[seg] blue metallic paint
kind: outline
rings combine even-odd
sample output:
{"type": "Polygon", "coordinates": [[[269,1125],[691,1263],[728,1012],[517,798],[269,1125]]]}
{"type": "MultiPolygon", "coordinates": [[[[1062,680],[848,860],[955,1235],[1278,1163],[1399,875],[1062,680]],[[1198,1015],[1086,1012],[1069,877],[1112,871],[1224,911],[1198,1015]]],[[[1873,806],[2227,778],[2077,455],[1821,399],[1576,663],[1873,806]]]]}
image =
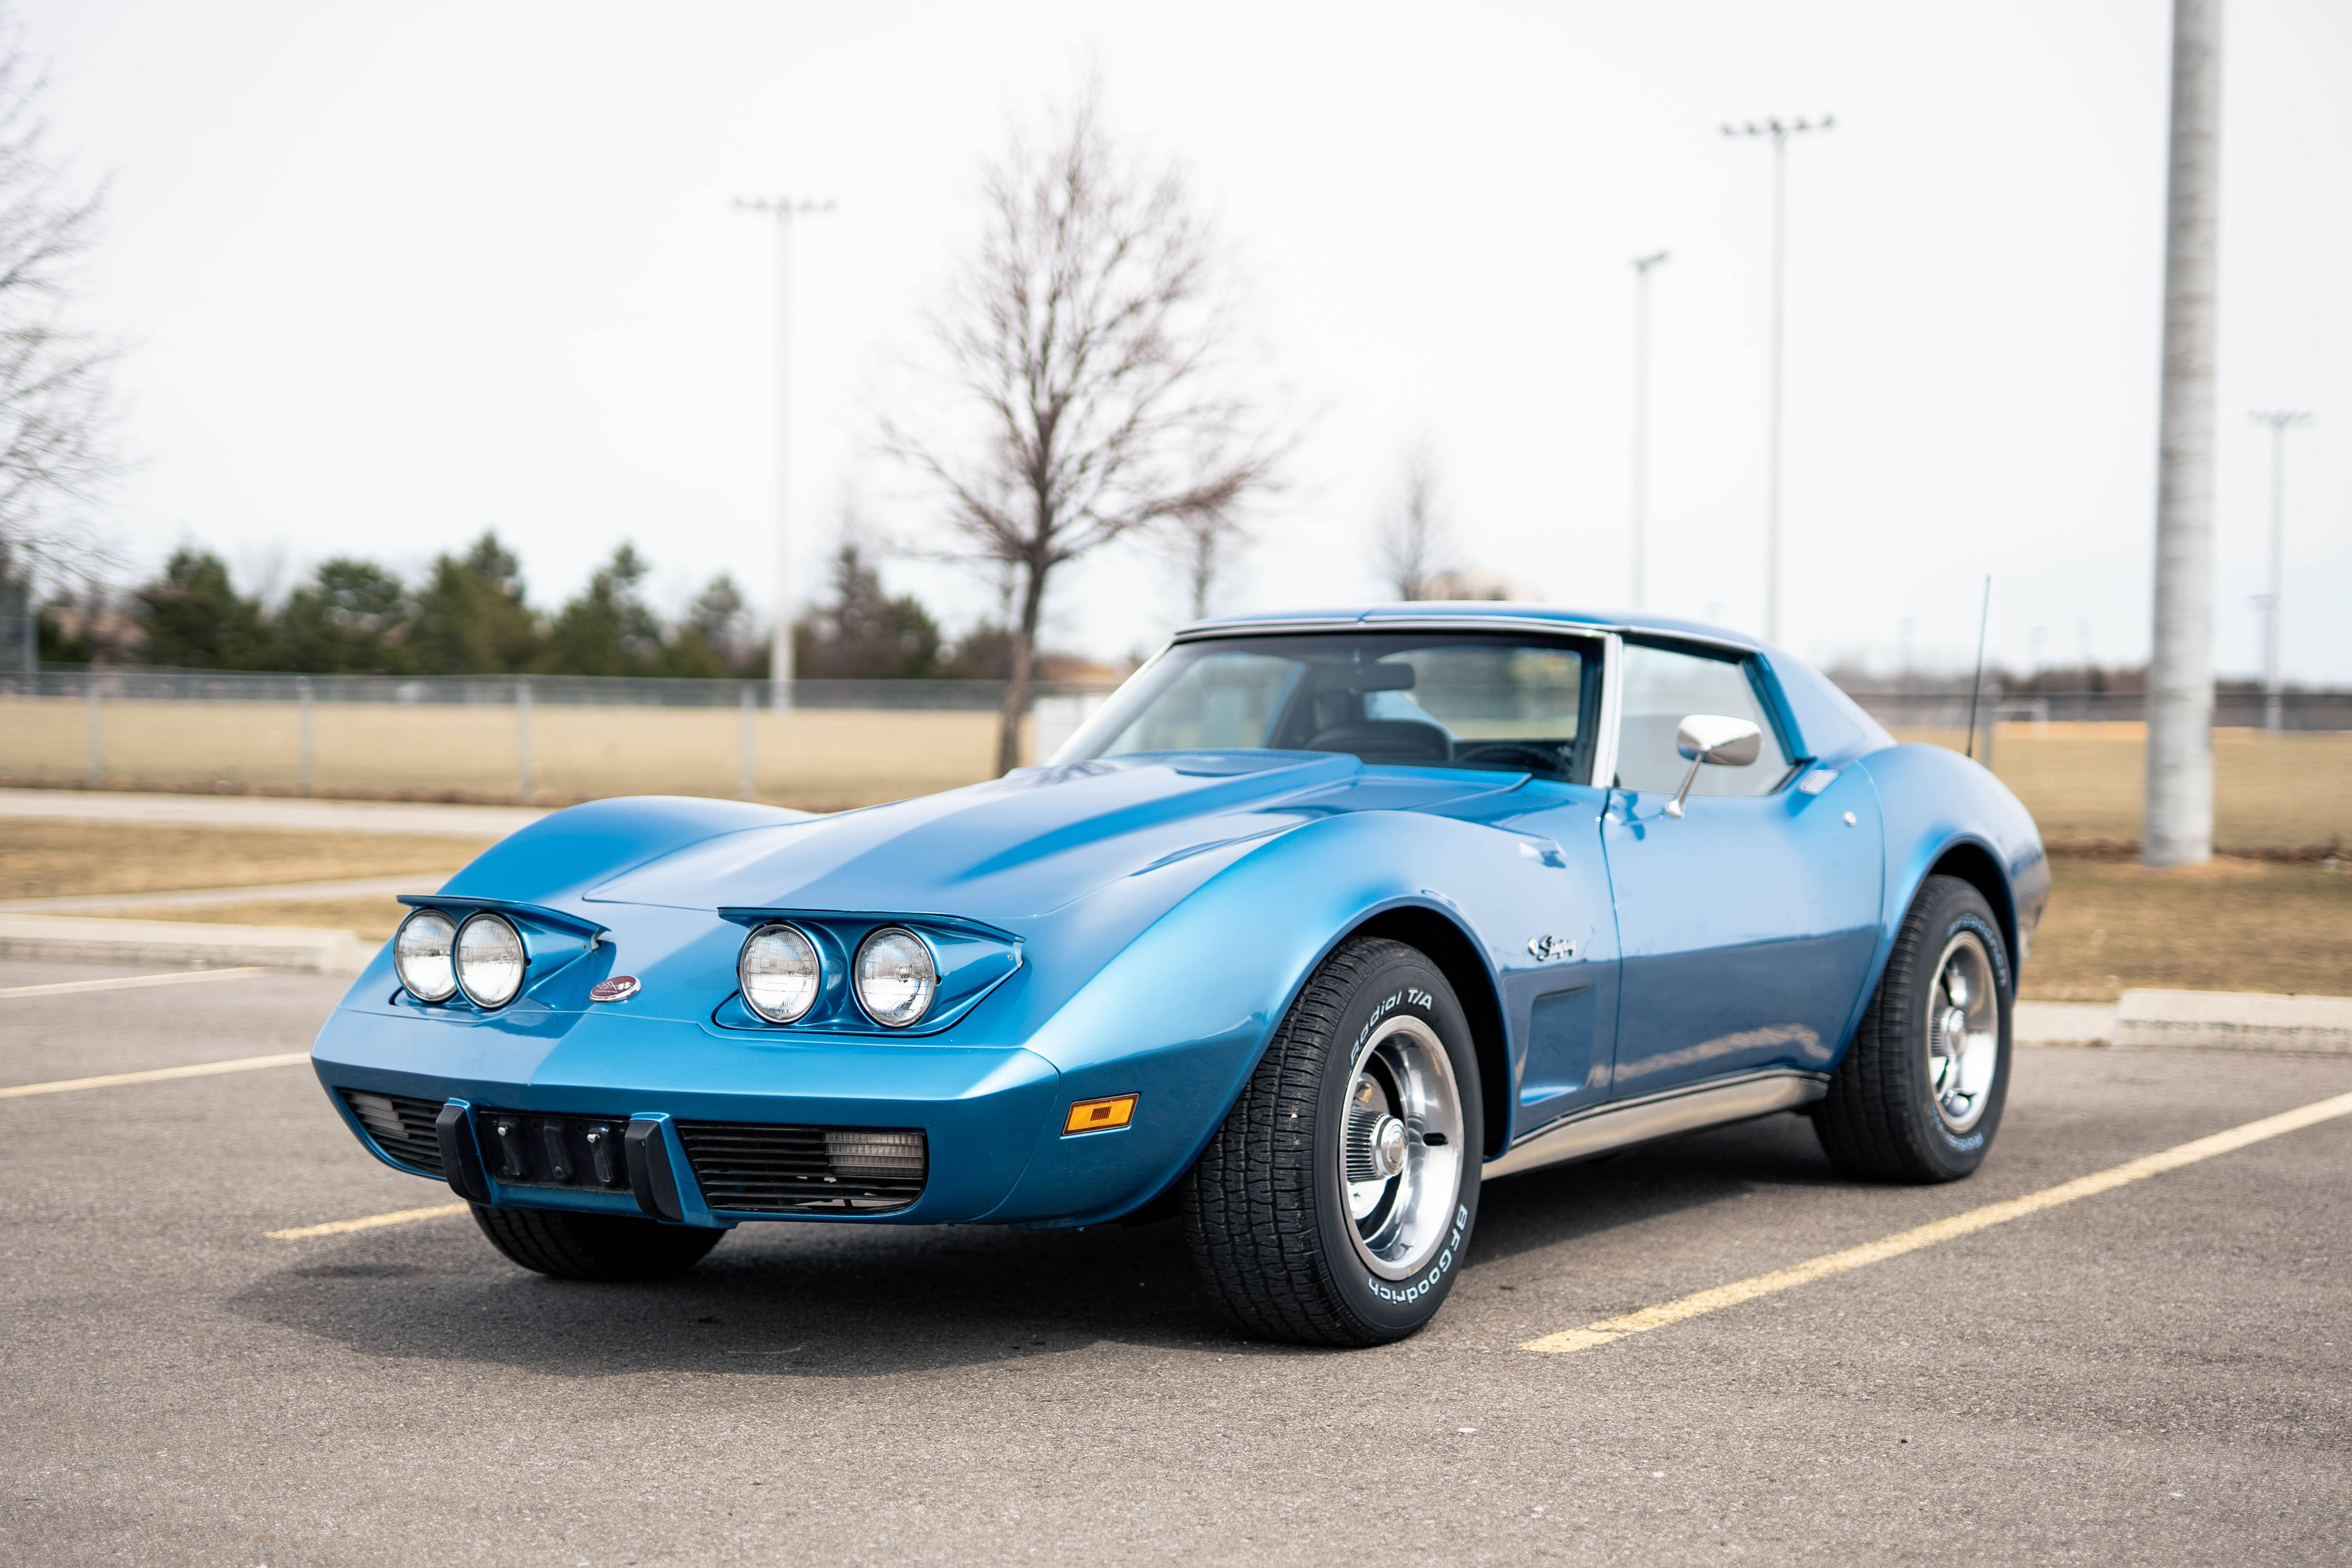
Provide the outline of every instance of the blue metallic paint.
{"type": "Polygon", "coordinates": [[[1764,797],[1694,797],[1681,821],[1664,815],[1670,795],[1617,790],[1602,828],[1624,955],[1614,1093],[1636,1096],[1723,1073],[1776,1067],[1826,1073],[1848,1034],[1863,977],[1873,965],[1883,924],[1881,821],[1877,800],[1867,775],[1850,769],[1816,796],[1788,788],[1764,797]]]}
{"type": "MultiPolygon", "coordinates": [[[[494,1014],[412,1001],[380,953],[322,1030],[313,1053],[323,1083],[530,1112],[925,1129],[931,1149],[930,1183],[914,1207],[886,1217],[805,1215],[830,1222],[1086,1224],[1129,1212],[1164,1192],[1199,1155],[1312,970],[1348,935],[1384,916],[1442,920],[1461,936],[1455,986],[1494,1004],[1507,1086],[1488,1149],[1592,1103],[1701,1076],[1778,1064],[1826,1071],[1845,1046],[1917,883],[1939,864],[1999,867],[1996,903],[2013,935],[2037,919],[2049,881],[2031,818],[1990,773],[1942,749],[1897,745],[1821,676],[1781,653],[1717,630],[1646,620],[1641,626],[1755,650],[1796,751],[1839,775],[1822,794],[1698,798],[1683,821],[1662,821],[1657,798],[1498,773],[1363,765],[1349,756],[1276,752],[1166,754],[1033,768],[965,789],[825,818],[730,802],[666,798],[603,801],[552,815],[488,851],[425,904],[494,904],[551,936],[597,927],[603,939],[530,977],[520,999],[494,1014]],[[765,1025],[735,998],[734,962],[747,924],[772,915],[825,925],[838,943],[897,919],[972,934],[1016,956],[928,1032],[888,1031],[837,1009],[824,1029],[765,1025]],[[1069,1102],[1125,1092],[1140,1095],[1134,1125],[1117,1138],[1059,1135],[1069,1102]],[[643,982],[625,1002],[591,1004],[588,988],[619,971],[643,982]],[[1576,943],[1574,957],[1537,957],[1528,946],[1544,936],[1576,943]]],[[[1291,618],[1292,624],[1465,617],[1558,622],[1567,631],[1627,622],[1519,605],[1390,607],[1291,618]]],[[[625,1197],[532,1187],[499,1193],[504,1203],[630,1212],[625,1197]]],[[[370,1151],[385,1157],[336,1096],[338,1110],[370,1151]]],[[[692,1169],[666,1129],[684,1187],[692,1169]]],[[[699,1206],[690,1223],[733,1223],[699,1206]]]]}

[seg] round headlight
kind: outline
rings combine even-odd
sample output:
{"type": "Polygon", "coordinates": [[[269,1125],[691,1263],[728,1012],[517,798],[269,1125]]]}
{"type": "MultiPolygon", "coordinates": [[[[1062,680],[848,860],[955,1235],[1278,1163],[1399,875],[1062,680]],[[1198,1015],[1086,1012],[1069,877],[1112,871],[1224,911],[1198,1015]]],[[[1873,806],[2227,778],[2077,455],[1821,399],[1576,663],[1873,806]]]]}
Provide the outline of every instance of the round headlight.
{"type": "Polygon", "coordinates": [[[936,989],[937,971],[928,946],[912,931],[888,926],[867,936],[857,950],[855,967],[856,988],[860,1004],[872,1019],[887,1027],[904,1027],[917,1022],[929,1009],[936,989]]]}
{"type": "Polygon", "coordinates": [[[526,965],[525,948],[518,931],[506,918],[483,911],[469,917],[457,930],[455,946],[455,967],[457,983],[468,999],[485,1009],[499,1009],[512,999],[520,988],[526,965]]]}
{"type": "Polygon", "coordinates": [[[406,916],[397,931],[394,950],[396,973],[404,988],[417,999],[430,1003],[445,1002],[457,993],[457,984],[452,952],[457,925],[447,915],[430,908],[418,908],[406,916]]]}
{"type": "Polygon", "coordinates": [[[811,940],[797,928],[785,925],[770,925],[755,930],[745,941],[738,957],[739,983],[747,1006],[761,1018],[775,1023],[790,1023],[803,1017],[814,1004],[820,989],[821,971],[818,955],[811,940]]]}

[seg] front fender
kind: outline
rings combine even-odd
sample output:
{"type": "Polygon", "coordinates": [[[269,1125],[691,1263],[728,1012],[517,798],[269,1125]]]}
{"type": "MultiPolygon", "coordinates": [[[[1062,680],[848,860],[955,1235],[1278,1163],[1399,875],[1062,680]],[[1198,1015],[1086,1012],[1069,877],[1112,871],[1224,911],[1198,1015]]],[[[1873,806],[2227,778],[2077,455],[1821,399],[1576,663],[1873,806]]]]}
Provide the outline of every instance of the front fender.
{"type": "Polygon", "coordinates": [[[1136,1092],[1139,1097],[1133,1124],[1119,1131],[1066,1136],[1049,1128],[1004,1207],[988,1218],[1011,1222],[1080,1224],[1118,1217],[1163,1193],[1195,1160],[1246,1084],[1274,1031],[1315,969],[1349,933],[1385,912],[1404,907],[1426,908],[1461,929],[1492,986],[1502,987],[1510,960],[1497,945],[1517,940],[1506,911],[1539,907],[1545,878],[1564,874],[1559,866],[1523,852],[1524,836],[1492,827],[1413,813],[1364,812],[1327,819],[1269,840],[1202,884],[1120,949],[1025,1040],[1026,1047],[1058,1068],[1068,1101],[1136,1092]]]}
{"type": "Polygon", "coordinates": [[[559,906],[576,900],[581,893],[629,869],[693,843],[727,833],[813,820],[811,813],[790,809],[696,797],[639,796],[596,800],[554,812],[500,841],[467,865],[441,891],[559,906]]]}

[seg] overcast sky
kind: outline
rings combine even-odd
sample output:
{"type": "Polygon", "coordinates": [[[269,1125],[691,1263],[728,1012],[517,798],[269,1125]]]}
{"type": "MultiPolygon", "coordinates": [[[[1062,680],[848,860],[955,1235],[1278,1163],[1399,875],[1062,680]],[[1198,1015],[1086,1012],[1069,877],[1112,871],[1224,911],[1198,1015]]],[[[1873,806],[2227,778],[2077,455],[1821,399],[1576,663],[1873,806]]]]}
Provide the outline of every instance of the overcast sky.
{"type": "MultiPolygon", "coordinates": [[[[194,538],[281,590],[324,555],[368,553],[410,571],[492,525],[520,551],[536,598],[556,600],[625,538],[651,555],[666,602],[727,568],[764,601],[771,575],[774,230],[729,200],[781,190],[839,202],[798,232],[794,380],[799,555],[814,574],[846,497],[908,538],[924,515],[870,451],[875,366],[906,345],[976,224],[975,171],[1020,115],[1098,66],[1114,128],[1183,162],[1244,264],[1281,397],[1314,422],[1291,491],[1225,591],[1224,610],[1375,596],[1370,530],[1411,443],[1425,434],[1441,456],[1459,565],[1497,572],[1556,601],[1609,607],[1626,601],[1633,256],[1670,250],[1654,285],[1652,606],[1760,631],[1769,152],[1718,134],[1724,119],[1835,114],[1790,153],[1785,642],[1805,653],[1962,658],[1990,570],[1995,653],[2014,663],[2145,657],[2154,486],[2169,6],[2157,0],[2020,4],[1271,5],[589,3],[37,0],[20,13],[53,78],[53,133],[81,175],[114,182],[84,319],[124,340],[125,436],[140,464],[109,524],[140,566],[194,538]]],[[[2270,464],[2252,408],[2313,408],[2317,423],[2290,438],[2286,665],[2297,679],[2352,677],[2352,8],[2336,0],[2231,0],[2225,61],[2217,652],[2224,672],[2257,665],[2270,464]]],[[[1147,647],[1184,613],[1171,572],[1129,549],[1072,571],[1050,608],[1053,643],[1108,655],[1147,647]]],[[[961,623],[990,598],[948,567],[898,561],[890,573],[961,623]]]]}

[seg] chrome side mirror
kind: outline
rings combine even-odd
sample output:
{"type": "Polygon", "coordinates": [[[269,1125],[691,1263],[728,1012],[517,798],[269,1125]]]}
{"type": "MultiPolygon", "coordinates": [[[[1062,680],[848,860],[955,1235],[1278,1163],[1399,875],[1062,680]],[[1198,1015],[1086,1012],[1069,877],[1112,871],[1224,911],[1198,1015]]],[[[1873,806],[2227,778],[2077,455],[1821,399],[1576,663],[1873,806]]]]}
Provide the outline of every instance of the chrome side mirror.
{"type": "Polygon", "coordinates": [[[1675,799],[1664,808],[1667,815],[1679,819],[1684,815],[1684,804],[1703,766],[1745,767],[1753,764],[1760,755],[1761,730],[1758,725],[1746,719],[1713,715],[1686,716],[1679,725],[1676,747],[1678,754],[1692,764],[1675,799]]]}

